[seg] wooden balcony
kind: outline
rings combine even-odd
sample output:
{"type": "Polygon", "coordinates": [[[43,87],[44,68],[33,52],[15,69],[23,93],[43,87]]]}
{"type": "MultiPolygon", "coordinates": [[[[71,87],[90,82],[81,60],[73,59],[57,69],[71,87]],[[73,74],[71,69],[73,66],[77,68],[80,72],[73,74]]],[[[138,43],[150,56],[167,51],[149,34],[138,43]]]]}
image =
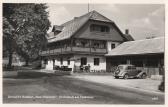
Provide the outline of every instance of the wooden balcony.
{"type": "Polygon", "coordinates": [[[59,48],[57,49],[49,50],[49,54],[51,54],[52,55],[61,53],[61,48],[59,48]]]}
{"type": "Polygon", "coordinates": [[[90,52],[90,48],[82,47],[74,47],[76,46],[72,47],[72,51],[77,52],[90,52]]]}
{"type": "Polygon", "coordinates": [[[91,53],[103,53],[103,54],[107,53],[106,49],[95,48],[91,48],[91,53]]]}
{"type": "Polygon", "coordinates": [[[45,51],[43,51],[39,54],[43,56],[52,55],[64,54],[69,53],[81,53],[96,54],[106,54],[107,53],[106,49],[95,48],[83,47],[78,47],[74,46],[71,48],[72,47],[61,48],[45,51]]]}
{"type": "Polygon", "coordinates": [[[62,48],[62,52],[70,52],[71,51],[71,47],[64,47],[66,48],[62,48]]]}

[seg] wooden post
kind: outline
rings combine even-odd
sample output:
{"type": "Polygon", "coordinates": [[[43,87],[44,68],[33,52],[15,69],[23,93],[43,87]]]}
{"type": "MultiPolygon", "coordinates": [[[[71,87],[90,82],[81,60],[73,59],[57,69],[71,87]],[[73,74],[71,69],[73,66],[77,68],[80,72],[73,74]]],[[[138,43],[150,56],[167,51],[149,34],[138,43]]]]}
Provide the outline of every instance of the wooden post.
{"type": "Polygon", "coordinates": [[[131,64],[131,62],[128,58],[127,60],[127,64],[131,64]]]}
{"type": "Polygon", "coordinates": [[[108,44],[109,43],[105,42],[106,53],[108,53],[108,44]]]}
{"type": "Polygon", "coordinates": [[[73,38],[69,39],[71,40],[70,43],[71,51],[72,53],[73,42],[73,38]]]}
{"type": "Polygon", "coordinates": [[[92,49],[91,44],[91,40],[89,40],[89,42],[90,52],[91,54],[91,47],[92,49]]]}
{"type": "Polygon", "coordinates": [[[162,74],[161,71],[162,73],[161,68],[161,60],[158,60],[158,64],[159,74],[158,72],[159,75],[162,74]]]}
{"type": "Polygon", "coordinates": [[[60,42],[61,52],[62,54],[62,50],[63,46],[62,42],[60,42]]]}
{"type": "Polygon", "coordinates": [[[146,67],[146,59],[143,59],[143,67],[146,67]]]}

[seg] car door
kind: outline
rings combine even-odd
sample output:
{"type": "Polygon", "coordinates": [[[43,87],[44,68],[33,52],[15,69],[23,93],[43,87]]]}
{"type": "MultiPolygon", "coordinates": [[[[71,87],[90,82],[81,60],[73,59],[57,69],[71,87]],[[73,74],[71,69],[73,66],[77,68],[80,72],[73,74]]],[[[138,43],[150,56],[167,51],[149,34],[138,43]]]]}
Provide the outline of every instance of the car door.
{"type": "Polygon", "coordinates": [[[130,77],[132,74],[131,66],[127,66],[126,71],[130,77]]]}
{"type": "Polygon", "coordinates": [[[136,76],[138,72],[137,71],[135,66],[131,66],[131,70],[133,70],[131,72],[132,76],[136,76]]]}

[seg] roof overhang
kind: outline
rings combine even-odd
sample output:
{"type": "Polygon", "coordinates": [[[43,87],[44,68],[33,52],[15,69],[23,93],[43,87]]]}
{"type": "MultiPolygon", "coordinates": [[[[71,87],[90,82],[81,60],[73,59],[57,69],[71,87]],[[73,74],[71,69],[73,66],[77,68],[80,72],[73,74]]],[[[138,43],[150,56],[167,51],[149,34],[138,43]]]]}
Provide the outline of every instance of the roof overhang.
{"type": "Polygon", "coordinates": [[[145,53],[133,54],[129,54],[115,55],[110,55],[106,54],[105,57],[114,57],[127,56],[138,56],[151,55],[159,55],[163,54],[164,56],[164,52],[161,52],[157,53],[145,53]]]}

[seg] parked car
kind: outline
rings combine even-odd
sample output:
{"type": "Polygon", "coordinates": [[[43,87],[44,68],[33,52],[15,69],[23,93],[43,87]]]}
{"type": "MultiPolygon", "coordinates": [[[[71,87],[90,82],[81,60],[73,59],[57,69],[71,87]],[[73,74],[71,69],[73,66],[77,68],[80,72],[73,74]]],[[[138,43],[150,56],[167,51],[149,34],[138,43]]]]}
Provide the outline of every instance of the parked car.
{"type": "Polygon", "coordinates": [[[114,77],[116,78],[120,78],[121,77],[125,79],[132,78],[140,78],[145,79],[147,77],[147,73],[146,72],[141,70],[137,70],[135,66],[134,65],[130,65],[127,64],[123,65],[118,65],[118,66],[114,73],[114,77]]]}

